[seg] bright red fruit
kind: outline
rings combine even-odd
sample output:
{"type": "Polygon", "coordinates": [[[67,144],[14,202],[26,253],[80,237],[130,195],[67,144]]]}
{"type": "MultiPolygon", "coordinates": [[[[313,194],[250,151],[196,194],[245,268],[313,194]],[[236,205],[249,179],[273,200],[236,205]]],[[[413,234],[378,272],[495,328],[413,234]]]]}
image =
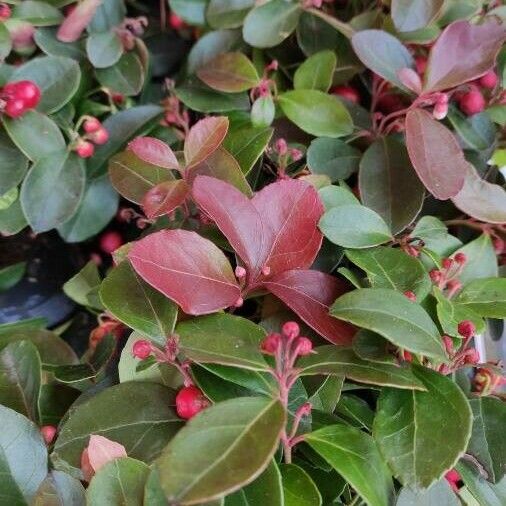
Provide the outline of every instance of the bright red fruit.
{"type": "Polygon", "coordinates": [[[357,90],[350,86],[336,86],[331,91],[332,94],[337,95],[354,103],[360,103],[360,96],[357,90]]]}
{"type": "Polygon", "coordinates": [[[123,238],[118,232],[114,231],[110,231],[103,234],[100,239],[100,248],[105,254],[110,254],[120,247],[123,243],[123,238]]]}
{"type": "Polygon", "coordinates": [[[109,133],[108,132],[105,128],[101,127],[95,132],[91,134],[90,133],[90,138],[95,144],[100,145],[104,144],[108,141],[109,137],[109,133]]]}
{"type": "Polygon", "coordinates": [[[94,153],[95,149],[92,143],[84,140],[81,140],[77,145],[75,149],[75,150],[77,154],[80,158],[87,158],[91,157],[94,153]]]}
{"type": "Polygon", "coordinates": [[[1,22],[5,21],[11,17],[11,9],[8,4],[3,3],[1,4],[0,5],[0,20],[1,22]]]}
{"type": "Polygon", "coordinates": [[[482,94],[479,90],[471,90],[460,97],[459,103],[459,107],[466,115],[470,116],[481,112],[485,109],[486,103],[485,99],[482,94]]]}
{"type": "MultiPolygon", "coordinates": [[[[11,83],[13,90],[14,98],[19,99],[23,101],[26,109],[31,109],[36,107],[40,101],[41,96],[41,92],[39,87],[31,81],[23,80],[15,83],[11,83]]],[[[9,84],[4,87],[4,92],[8,88],[9,84]]]]}
{"type": "Polygon", "coordinates": [[[26,112],[25,105],[23,101],[19,99],[9,99],[6,104],[4,111],[8,116],[12,118],[16,118],[22,116],[26,112]]]}
{"type": "Polygon", "coordinates": [[[133,357],[143,360],[149,357],[152,351],[152,347],[149,341],[145,340],[139,340],[134,343],[132,350],[133,357]]]}
{"type": "Polygon", "coordinates": [[[40,427],[40,431],[46,444],[49,445],[53,440],[56,434],[57,430],[55,426],[49,425],[48,425],[40,427]]]}
{"type": "Polygon", "coordinates": [[[172,12],[169,16],[169,23],[170,27],[176,30],[182,29],[185,25],[184,21],[176,14],[172,12]]]}
{"type": "Polygon", "coordinates": [[[183,387],[178,393],[176,397],[176,408],[178,416],[186,420],[190,419],[201,411],[209,406],[209,402],[200,389],[192,385],[191,386],[183,387]]]}
{"type": "Polygon", "coordinates": [[[496,86],[498,82],[498,77],[496,73],[492,70],[488,72],[478,80],[478,84],[482,87],[488,89],[494,89],[496,86]]]}
{"type": "Polygon", "coordinates": [[[92,133],[96,132],[102,128],[102,124],[101,123],[98,119],[94,117],[91,117],[85,121],[83,125],[83,128],[86,133],[92,133]]]}

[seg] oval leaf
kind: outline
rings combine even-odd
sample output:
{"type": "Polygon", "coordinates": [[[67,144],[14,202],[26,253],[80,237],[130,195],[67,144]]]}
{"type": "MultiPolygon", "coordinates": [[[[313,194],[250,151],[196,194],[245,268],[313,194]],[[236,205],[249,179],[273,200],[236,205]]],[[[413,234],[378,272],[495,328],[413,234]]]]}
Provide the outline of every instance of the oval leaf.
{"type": "Polygon", "coordinates": [[[58,30],[57,36],[59,41],[64,42],[73,42],[79,39],[84,30],[92,20],[99,6],[103,2],[100,0],[84,0],[79,3],[65,19],[58,30]]]}
{"type": "Polygon", "coordinates": [[[208,117],[199,121],[191,128],[184,145],[184,152],[186,164],[188,168],[196,165],[202,162],[216,150],[222,143],[227,133],[229,123],[228,118],[222,116],[220,117],[208,117]]]}
{"type": "Polygon", "coordinates": [[[393,21],[398,31],[403,32],[410,32],[424,28],[433,22],[437,17],[442,9],[444,4],[444,0],[393,0],[391,8],[393,21]]]}
{"type": "Polygon", "coordinates": [[[169,214],[184,203],[189,193],[189,187],[185,180],[179,180],[167,181],[160,183],[149,190],[144,197],[141,205],[146,215],[149,219],[153,219],[165,215],[169,214]]]}
{"type": "Polygon", "coordinates": [[[326,50],[314,54],[302,63],[295,72],[293,84],[295,89],[309,90],[312,89],[319,90],[323,92],[327,92],[331,85],[337,61],[335,53],[330,50],[326,50]]]}
{"type": "Polygon", "coordinates": [[[170,147],[165,142],[153,137],[137,137],[128,144],[128,149],[132,151],[138,158],[150,164],[168,169],[174,169],[179,170],[179,164],[175,155],[170,147]]]}

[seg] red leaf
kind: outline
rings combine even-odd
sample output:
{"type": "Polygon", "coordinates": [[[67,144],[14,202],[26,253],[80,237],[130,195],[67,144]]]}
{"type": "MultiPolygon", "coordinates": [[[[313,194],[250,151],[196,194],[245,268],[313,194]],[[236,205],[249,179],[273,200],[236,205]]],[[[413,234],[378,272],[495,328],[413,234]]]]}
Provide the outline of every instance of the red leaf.
{"type": "Polygon", "coordinates": [[[102,467],[109,462],[118,458],[127,457],[127,453],[125,447],[121,444],[99,435],[91,435],[87,449],[87,454],[91,467],[95,473],[102,467]]]}
{"type": "Polygon", "coordinates": [[[194,125],[190,130],[184,145],[184,153],[187,167],[192,167],[202,162],[216,150],[222,143],[227,133],[229,122],[228,118],[223,117],[209,117],[201,120],[194,125]]]}
{"type": "Polygon", "coordinates": [[[416,109],[406,114],[406,140],[409,156],[418,175],[425,186],[436,198],[443,200],[453,197],[461,190],[464,184],[467,162],[459,145],[452,132],[439,122],[434,119],[427,111],[416,109]]]}
{"type": "Polygon", "coordinates": [[[175,155],[172,150],[167,144],[160,140],[152,137],[137,137],[129,143],[128,147],[137,157],[146,162],[156,166],[168,169],[174,169],[179,170],[179,164],[175,155]]]}
{"type": "Polygon", "coordinates": [[[181,205],[185,200],[189,192],[189,188],[187,184],[184,180],[173,180],[160,183],[149,190],[143,198],[142,207],[147,217],[151,219],[168,214],[181,205]]]}
{"type": "Polygon", "coordinates": [[[201,237],[197,233],[184,230],[164,230],[149,235],[134,244],[129,252],[128,257],[137,273],[149,284],[177,303],[185,313],[196,315],[208,314],[234,305],[240,297],[240,290],[229,262],[221,250],[210,241],[201,237]]]}
{"type": "Polygon", "coordinates": [[[83,0],[82,2],[78,3],[71,13],[68,15],[60,26],[57,33],[57,39],[62,42],[73,42],[79,39],[84,30],[92,20],[98,7],[102,3],[101,0],[83,0]]]}
{"type": "Polygon", "coordinates": [[[345,284],[340,280],[328,274],[312,270],[293,270],[283,272],[264,282],[263,286],[280,299],[298,315],[302,320],[330,342],[341,345],[346,345],[350,344],[355,333],[355,328],[349,324],[335,318],[329,315],[329,307],[336,299],[348,290],[345,284]]]}
{"type": "Polygon", "coordinates": [[[455,22],[447,26],[434,45],[430,53],[429,64],[426,74],[425,92],[442,90],[454,87],[477,78],[484,74],[493,67],[498,53],[506,37],[506,27],[494,18],[490,17],[480,25],[472,24],[464,20],[455,22]]]}

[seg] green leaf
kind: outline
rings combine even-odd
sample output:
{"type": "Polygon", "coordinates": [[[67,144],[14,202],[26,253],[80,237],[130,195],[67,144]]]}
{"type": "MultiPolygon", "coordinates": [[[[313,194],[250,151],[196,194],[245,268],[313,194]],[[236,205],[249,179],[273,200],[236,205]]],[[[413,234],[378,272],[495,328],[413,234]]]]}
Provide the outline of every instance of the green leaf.
{"type": "Polygon", "coordinates": [[[59,151],[39,159],[33,164],[22,185],[20,197],[23,210],[29,224],[35,232],[43,232],[60,226],[71,218],[79,207],[85,187],[85,171],[82,161],[74,154],[64,151],[59,151]]]}
{"type": "Polygon", "coordinates": [[[333,77],[337,62],[336,56],[334,52],[330,50],[326,50],[317,53],[311,56],[298,67],[294,75],[294,79],[293,83],[295,89],[308,90],[312,89],[327,92],[331,86],[333,77]]]}
{"type": "Polygon", "coordinates": [[[503,506],[506,500],[506,478],[503,478],[496,486],[489,483],[473,465],[462,460],[456,467],[467,488],[471,494],[473,499],[477,500],[479,506],[503,506]]]}
{"type": "Polygon", "coordinates": [[[396,502],[396,506],[429,506],[433,505],[442,506],[460,506],[461,502],[458,500],[457,496],[450,486],[446,479],[441,479],[426,490],[414,490],[408,487],[405,487],[401,489],[396,502]]]}
{"type": "Polygon", "coordinates": [[[105,68],[117,64],[123,53],[123,48],[120,37],[113,31],[106,32],[91,33],[87,39],[86,46],[87,55],[92,65],[96,68],[105,68]]]}
{"type": "Polygon", "coordinates": [[[33,110],[29,110],[22,117],[14,119],[3,118],[3,123],[10,137],[20,150],[24,154],[32,161],[36,161],[56,152],[61,152],[66,149],[65,139],[54,121],[40,112],[33,110]]]}
{"type": "Polygon", "coordinates": [[[467,261],[459,276],[459,280],[465,285],[469,282],[477,279],[494,277],[498,276],[497,256],[494,249],[491,238],[488,234],[483,234],[456,251],[455,254],[459,253],[463,253],[467,256],[467,261]]]}
{"type": "Polygon", "coordinates": [[[350,395],[343,395],[340,399],[335,411],[335,413],[349,422],[353,426],[371,432],[374,418],[374,412],[365,400],[356,396],[350,395]]]}
{"type": "Polygon", "coordinates": [[[86,502],[85,494],[85,490],[82,484],[76,479],[65,473],[58,471],[50,471],[38,489],[33,501],[33,506],[85,506],[86,502]]]}
{"type": "Polygon", "coordinates": [[[67,296],[82,306],[87,306],[101,309],[102,307],[96,296],[96,292],[101,282],[100,274],[97,266],[91,259],[83,268],[63,285],[63,291],[67,296]]]}
{"type": "Polygon", "coordinates": [[[403,32],[410,32],[424,28],[433,23],[441,12],[445,3],[444,0],[392,0],[392,16],[394,24],[398,31],[403,32]]]}
{"type": "Polygon", "coordinates": [[[257,478],[251,483],[235,493],[230,495],[225,498],[224,506],[247,506],[255,504],[267,504],[270,506],[286,506],[286,502],[284,498],[280,471],[275,461],[273,459],[266,470],[257,478]]]}
{"type": "Polygon", "coordinates": [[[205,11],[207,0],[169,0],[170,8],[180,17],[186,22],[191,25],[205,25],[205,11]]]}
{"type": "Polygon", "coordinates": [[[63,18],[62,14],[58,9],[47,2],[28,0],[24,0],[24,1],[15,6],[11,15],[18,20],[25,21],[35,26],[46,26],[59,24],[63,18]]]}
{"type": "Polygon", "coordinates": [[[197,70],[197,76],[206,84],[213,89],[227,93],[236,93],[248,90],[258,85],[260,79],[254,66],[246,55],[240,52],[231,52],[229,53],[222,53],[211,60],[197,70]]]}
{"type": "Polygon", "coordinates": [[[70,101],[78,90],[81,78],[81,72],[78,64],[74,59],[58,56],[44,56],[30,60],[15,71],[11,78],[13,81],[28,80],[32,81],[39,86],[41,93],[41,100],[37,108],[39,111],[50,114],[57,111],[70,101]]]}
{"type": "Polygon", "coordinates": [[[356,428],[343,425],[332,425],[318,430],[305,436],[305,441],[320,455],[341,475],[345,478],[369,506],[388,506],[393,499],[394,491],[391,476],[379,453],[378,449],[372,437],[356,428]]]}
{"type": "Polygon", "coordinates": [[[294,90],[283,93],[278,96],[279,103],[285,115],[300,128],[306,132],[316,136],[322,136],[334,138],[344,136],[352,133],[353,129],[353,122],[347,110],[341,102],[335,97],[322,92],[318,90],[294,90]]]}
{"type": "Polygon", "coordinates": [[[126,15],[126,6],[122,0],[109,0],[106,2],[102,2],[97,9],[91,22],[87,28],[90,33],[99,32],[105,32],[113,29],[122,23],[126,15]]]}
{"type": "Polygon", "coordinates": [[[346,179],[352,174],[358,170],[360,160],[362,153],[357,149],[351,146],[339,139],[323,138],[314,139],[311,143],[307,152],[307,163],[312,173],[328,175],[332,182],[346,179]]]}
{"type": "Polygon", "coordinates": [[[414,292],[419,302],[425,298],[432,288],[432,284],[428,275],[421,262],[417,259],[408,255],[401,250],[382,246],[371,249],[359,250],[347,250],[346,255],[350,261],[366,272],[369,280],[373,288],[390,288],[396,290],[401,293],[408,291],[414,292]]]}
{"type": "Polygon", "coordinates": [[[153,461],[181,426],[181,421],[173,411],[174,395],[172,390],[155,383],[129,382],[113,386],[104,390],[76,406],[71,412],[61,427],[58,438],[55,443],[52,458],[57,468],[64,468],[76,477],[80,477],[80,460],[82,451],[87,445],[90,434],[101,435],[124,445],[129,456],[149,463],[153,461]]]}
{"type": "Polygon", "coordinates": [[[284,506],[320,506],[322,503],[322,497],[317,487],[311,478],[304,469],[294,464],[282,464],[280,467],[282,477],[284,494],[284,506]]]}
{"type": "Polygon", "coordinates": [[[96,68],[96,75],[97,79],[101,85],[115,92],[128,96],[134,96],[140,93],[144,83],[145,75],[143,66],[139,57],[133,52],[129,52],[122,55],[120,59],[113,65],[106,68],[96,68]]]}
{"type": "Polygon", "coordinates": [[[396,345],[407,350],[440,360],[446,361],[447,359],[438,329],[430,317],[420,305],[407,299],[403,294],[393,290],[378,288],[357,289],[340,296],[330,309],[330,315],[375,332],[381,335],[396,345]]]}
{"type": "Polygon", "coordinates": [[[281,430],[285,422],[285,413],[279,401],[258,397],[238,398],[220,403],[206,409],[190,420],[187,424],[170,442],[157,462],[157,468],[160,474],[162,487],[169,502],[176,502],[184,505],[208,501],[232,492],[249,483],[266,468],[277,447],[281,430]]]}
{"type": "Polygon", "coordinates": [[[46,425],[52,425],[57,426],[80,394],[79,390],[73,388],[63,384],[54,383],[50,384],[42,385],[39,400],[39,423],[41,426],[46,425]]]}
{"type": "Polygon", "coordinates": [[[474,457],[483,467],[488,475],[488,481],[495,483],[499,482],[504,476],[506,472],[506,442],[503,436],[504,422],[506,419],[506,404],[499,399],[492,397],[480,397],[469,400],[473,414],[473,427],[471,437],[466,452],[474,457]]]}
{"type": "Polygon", "coordinates": [[[409,392],[385,388],[380,395],[376,417],[374,423],[374,436],[384,457],[388,462],[395,475],[404,486],[427,488],[451,469],[466,450],[471,432],[472,416],[468,401],[459,387],[450,379],[438,373],[417,365],[413,370],[426,387],[426,392],[415,391],[409,392]]]}
{"type": "Polygon", "coordinates": [[[9,31],[3,22],[0,27],[0,62],[3,63],[5,59],[10,53],[12,49],[12,43],[11,36],[9,31]]]}
{"type": "Polygon", "coordinates": [[[112,460],[99,469],[92,479],[86,492],[86,504],[89,506],[121,505],[126,506],[137,506],[143,503],[144,489],[150,470],[146,464],[140,461],[127,457],[112,460]]]}
{"type": "Polygon", "coordinates": [[[353,193],[345,187],[335,186],[326,186],[318,191],[320,197],[324,205],[326,211],[334,207],[337,207],[343,205],[356,205],[360,206],[360,203],[353,193]]]}
{"type": "Polygon", "coordinates": [[[39,355],[35,346],[28,341],[19,341],[7,345],[0,353],[0,403],[5,406],[14,410],[22,414],[36,423],[38,416],[38,400],[40,392],[41,376],[41,363],[39,355]]]}
{"type": "Polygon", "coordinates": [[[0,433],[0,473],[2,477],[2,486],[0,490],[0,502],[7,505],[22,505],[29,504],[35,495],[39,486],[46,476],[47,472],[47,450],[38,427],[22,415],[0,404],[0,418],[2,422],[2,429],[0,433]]]}
{"type": "Polygon", "coordinates": [[[177,306],[171,301],[140,278],[128,261],[124,261],[112,269],[102,283],[100,290],[100,297],[103,304],[115,317],[138,332],[151,338],[158,344],[165,345],[167,336],[173,332],[177,316],[177,306]]]}
{"type": "Polygon", "coordinates": [[[391,364],[398,364],[397,360],[395,356],[392,352],[390,342],[379,335],[373,332],[363,329],[361,329],[355,336],[352,344],[353,350],[361,359],[373,362],[391,364]]]}
{"type": "Polygon", "coordinates": [[[383,218],[394,234],[401,232],[414,220],[421,210],[425,194],[424,187],[411,164],[405,144],[393,137],[383,137],[371,144],[364,154],[360,163],[359,181],[360,195],[363,204],[375,211],[383,218]]]}
{"type": "Polygon", "coordinates": [[[349,348],[331,345],[326,345],[315,348],[315,353],[299,359],[297,364],[302,376],[320,374],[327,374],[342,375],[355,381],[369,384],[391,386],[398,388],[415,389],[424,389],[423,385],[413,374],[410,368],[390,364],[369,362],[360,358],[349,348]]]}
{"type": "Polygon", "coordinates": [[[391,240],[392,235],[387,225],[381,217],[374,211],[364,206],[351,204],[353,205],[341,205],[337,207],[333,207],[324,213],[319,223],[319,228],[328,239],[335,244],[349,248],[367,248],[381,244],[391,240]]]}
{"type": "Polygon", "coordinates": [[[436,253],[442,257],[448,256],[462,245],[461,241],[455,237],[449,234],[447,228],[442,221],[435,217],[431,216],[423,216],[418,222],[411,233],[411,237],[422,239],[425,245],[425,248],[436,253]]]}
{"type": "Polygon", "coordinates": [[[86,53],[82,46],[81,41],[65,43],[58,40],[56,35],[57,33],[57,28],[48,27],[46,28],[40,28],[35,31],[34,38],[36,44],[46,55],[58,57],[67,57],[79,61],[86,59],[86,53]]]}
{"type": "Polygon", "coordinates": [[[451,123],[457,133],[468,147],[475,150],[484,150],[488,149],[494,144],[496,133],[496,129],[487,112],[484,112],[470,116],[469,117],[456,108],[452,108],[448,116],[451,123]]]}
{"type": "Polygon", "coordinates": [[[11,288],[21,281],[26,271],[26,262],[20,262],[1,268],[0,269],[0,292],[5,291],[11,288]]]}
{"type": "Polygon", "coordinates": [[[28,160],[13,143],[3,130],[0,134],[0,195],[2,195],[18,185],[22,180],[28,168],[28,160]]]}
{"type": "Polygon", "coordinates": [[[501,318],[506,318],[506,278],[487,278],[477,279],[466,284],[465,288],[460,292],[455,300],[456,303],[470,309],[482,317],[503,319],[501,318]]]}
{"type": "Polygon", "coordinates": [[[264,4],[257,6],[249,12],[244,20],[243,31],[243,38],[250,46],[261,48],[267,48],[277,46],[291,34],[296,27],[302,10],[298,3],[294,3],[283,0],[272,0],[264,4]]]}
{"type": "Polygon", "coordinates": [[[206,13],[206,17],[207,21],[212,28],[236,28],[241,26],[246,15],[255,4],[255,0],[210,0],[206,13]]]}

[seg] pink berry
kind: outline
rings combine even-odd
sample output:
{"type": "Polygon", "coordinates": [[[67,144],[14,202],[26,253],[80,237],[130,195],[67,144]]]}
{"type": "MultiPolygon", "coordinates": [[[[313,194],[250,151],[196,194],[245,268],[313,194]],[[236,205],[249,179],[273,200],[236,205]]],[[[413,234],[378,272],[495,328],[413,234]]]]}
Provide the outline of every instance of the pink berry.
{"type": "Polygon", "coordinates": [[[12,118],[17,118],[23,115],[26,111],[25,104],[23,100],[19,99],[8,99],[4,110],[5,114],[12,118]]]}
{"type": "Polygon", "coordinates": [[[80,158],[87,158],[91,157],[94,153],[95,149],[93,144],[90,142],[84,140],[80,140],[77,145],[75,149],[75,150],[77,154],[80,158]]]}
{"type": "Polygon", "coordinates": [[[14,95],[16,99],[23,100],[26,109],[30,109],[34,108],[39,104],[41,97],[41,92],[39,87],[31,81],[25,80],[13,83],[14,89],[14,95]]]}
{"type": "Polygon", "coordinates": [[[300,356],[304,356],[308,355],[312,352],[313,346],[311,340],[306,337],[299,337],[297,341],[297,347],[298,355],[300,356]]]}
{"type": "Polygon", "coordinates": [[[295,322],[291,321],[284,323],[282,327],[282,332],[288,339],[292,339],[300,335],[300,329],[299,325],[295,322]]]}
{"type": "Polygon", "coordinates": [[[176,397],[176,408],[178,416],[186,420],[190,419],[204,409],[209,406],[209,402],[200,389],[192,385],[181,388],[176,397]]]}
{"type": "Polygon", "coordinates": [[[142,360],[146,359],[150,356],[152,351],[152,347],[149,341],[145,340],[137,340],[134,344],[132,348],[132,353],[135,358],[142,360]]]}
{"type": "Polygon", "coordinates": [[[458,329],[457,327],[458,332],[462,337],[466,338],[470,338],[474,336],[476,332],[476,328],[473,322],[472,322],[468,320],[462,320],[458,325],[458,329]]]}
{"type": "Polygon", "coordinates": [[[92,117],[84,121],[83,128],[86,133],[92,133],[96,132],[103,127],[102,126],[101,122],[97,119],[98,118],[92,117]]]}
{"type": "Polygon", "coordinates": [[[414,302],[416,302],[416,294],[414,292],[410,291],[405,291],[404,294],[408,299],[414,302]]]}
{"type": "Polygon", "coordinates": [[[51,425],[41,426],[40,431],[45,442],[48,446],[53,441],[57,431],[56,427],[51,425]]]}
{"type": "Polygon", "coordinates": [[[114,231],[110,231],[104,233],[100,238],[100,248],[105,254],[110,254],[120,247],[123,243],[123,238],[118,232],[114,231]]]}
{"type": "Polygon", "coordinates": [[[109,134],[107,130],[105,128],[101,127],[100,129],[90,135],[89,137],[91,141],[98,145],[102,145],[106,143],[109,139],[109,134]]]}
{"type": "Polygon", "coordinates": [[[472,90],[460,96],[459,105],[460,109],[467,115],[470,116],[481,112],[485,109],[486,103],[485,99],[482,94],[479,90],[472,90]]]}
{"type": "Polygon", "coordinates": [[[331,93],[339,96],[351,102],[358,104],[360,101],[360,96],[357,90],[350,86],[339,86],[332,88],[331,93]]]}
{"type": "Polygon", "coordinates": [[[488,89],[494,89],[496,86],[499,80],[497,74],[492,70],[490,70],[483,76],[478,80],[478,84],[482,87],[488,89]]]}
{"type": "Polygon", "coordinates": [[[279,348],[281,344],[282,336],[278,333],[271,333],[266,336],[261,343],[261,350],[265,353],[271,354],[275,354],[279,348]]]}
{"type": "Polygon", "coordinates": [[[11,17],[11,9],[8,4],[2,3],[0,5],[0,21],[5,21],[11,17]]]}

